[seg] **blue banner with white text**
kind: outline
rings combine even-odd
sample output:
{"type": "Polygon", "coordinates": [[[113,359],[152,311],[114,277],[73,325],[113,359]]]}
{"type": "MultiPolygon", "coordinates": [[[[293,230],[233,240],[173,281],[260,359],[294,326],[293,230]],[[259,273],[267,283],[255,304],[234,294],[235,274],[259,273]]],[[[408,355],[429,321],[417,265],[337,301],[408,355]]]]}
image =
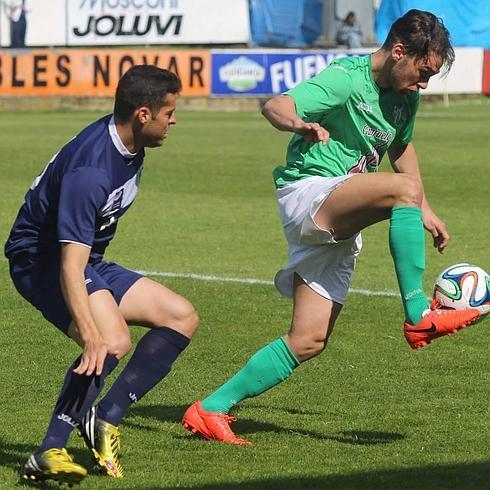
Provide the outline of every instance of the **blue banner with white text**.
{"type": "MultiPolygon", "coordinates": [[[[338,50],[326,50],[305,52],[298,50],[247,50],[227,51],[212,50],[212,78],[211,91],[212,95],[271,95],[281,93],[314,76],[324,69],[333,59],[355,53],[338,50]]],[[[364,53],[356,52],[356,55],[368,54],[368,50],[364,53]]]]}

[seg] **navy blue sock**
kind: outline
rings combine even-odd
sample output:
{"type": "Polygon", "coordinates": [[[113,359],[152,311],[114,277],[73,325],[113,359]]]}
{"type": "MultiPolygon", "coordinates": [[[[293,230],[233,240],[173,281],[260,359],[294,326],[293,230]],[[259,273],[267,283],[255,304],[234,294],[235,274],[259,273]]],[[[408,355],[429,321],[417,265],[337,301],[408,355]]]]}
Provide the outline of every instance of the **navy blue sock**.
{"type": "Polygon", "coordinates": [[[65,448],[74,426],[75,428],[96,399],[103,387],[106,376],[111,373],[118,363],[118,359],[114,356],[108,355],[105,360],[103,370],[100,376],[92,375],[93,376],[80,375],[72,372],[80,364],[81,356],[71,365],[65,377],[63,387],[57,402],[45,437],[37,451],[40,452],[53,448],[65,448]]]}
{"type": "Polygon", "coordinates": [[[138,343],[132,356],[106,395],[97,406],[97,416],[103,420],[117,426],[132,403],[140,399],[170,372],[172,364],[189,343],[190,339],[175,330],[165,327],[152,329],[144,335],[138,343]]]}

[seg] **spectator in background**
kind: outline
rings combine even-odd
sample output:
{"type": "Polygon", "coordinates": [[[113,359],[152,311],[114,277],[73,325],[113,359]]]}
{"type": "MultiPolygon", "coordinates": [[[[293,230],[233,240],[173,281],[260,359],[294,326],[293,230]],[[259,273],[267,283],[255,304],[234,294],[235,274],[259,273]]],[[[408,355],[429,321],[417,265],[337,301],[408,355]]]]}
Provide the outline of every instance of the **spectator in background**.
{"type": "Polygon", "coordinates": [[[25,46],[26,24],[26,7],[25,0],[5,0],[4,2],[5,11],[10,23],[10,37],[11,39],[10,48],[24,48],[25,46]]]}
{"type": "Polygon", "coordinates": [[[352,11],[347,14],[338,31],[336,39],[337,43],[341,44],[345,44],[349,49],[354,48],[358,48],[362,46],[362,36],[363,36],[361,28],[357,20],[355,13],[352,11]]]}

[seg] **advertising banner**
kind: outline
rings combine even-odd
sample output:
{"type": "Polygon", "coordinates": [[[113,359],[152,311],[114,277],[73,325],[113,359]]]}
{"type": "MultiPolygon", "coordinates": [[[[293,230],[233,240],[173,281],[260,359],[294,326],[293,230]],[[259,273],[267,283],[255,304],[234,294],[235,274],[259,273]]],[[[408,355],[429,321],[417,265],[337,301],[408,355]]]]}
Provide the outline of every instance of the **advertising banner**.
{"type": "Polygon", "coordinates": [[[119,79],[134,64],[150,64],[171,70],[181,78],[183,85],[182,96],[208,96],[210,92],[210,53],[205,50],[166,50],[79,49],[59,50],[0,51],[0,96],[113,96],[119,79]]]}
{"type": "MultiPolygon", "coordinates": [[[[354,50],[326,50],[312,51],[267,49],[263,50],[212,50],[212,76],[211,91],[213,96],[234,95],[271,95],[281,93],[314,76],[324,69],[330,62],[339,57],[358,55],[367,55],[376,48],[361,48],[354,50]]],[[[483,48],[455,48],[456,59],[450,72],[446,76],[438,75],[431,78],[428,88],[420,91],[422,95],[445,94],[481,93],[482,89],[483,55],[483,48]]]]}
{"type": "MultiPolygon", "coordinates": [[[[27,47],[68,46],[117,46],[134,45],[245,44],[250,41],[250,26],[248,6],[248,0],[26,0],[26,30],[25,43],[27,47]]],[[[7,10],[0,4],[0,39],[2,47],[10,47],[10,34],[11,26],[7,15],[7,10]]]]}
{"type": "Polygon", "coordinates": [[[248,0],[76,0],[68,1],[67,20],[68,45],[174,44],[187,44],[248,43],[250,36],[248,0]]]}
{"type": "Polygon", "coordinates": [[[212,95],[268,95],[281,93],[314,76],[324,69],[330,62],[336,58],[354,54],[368,54],[369,50],[365,49],[361,51],[354,51],[349,52],[337,50],[308,51],[292,50],[212,50],[212,95]]]}

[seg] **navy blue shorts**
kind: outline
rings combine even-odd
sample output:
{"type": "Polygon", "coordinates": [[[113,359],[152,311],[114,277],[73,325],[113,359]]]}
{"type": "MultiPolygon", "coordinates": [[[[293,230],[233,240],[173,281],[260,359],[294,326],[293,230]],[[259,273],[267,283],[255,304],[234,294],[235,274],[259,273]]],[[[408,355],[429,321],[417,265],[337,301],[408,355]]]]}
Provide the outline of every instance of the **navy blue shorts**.
{"type": "MultiPolygon", "coordinates": [[[[72,318],[66,304],[61,290],[60,279],[60,258],[36,260],[31,256],[17,256],[10,261],[10,274],[17,290],[25,299],[39,310],[45,318],[66,335],[72,318]]],[[[133,284],[143,276],[111,262],[100,261],[93,264],[88,264],[85,270],[85,280],[87,291],[89,295],[99,290],[107,289],[111,292],[118,306],[124,295],[133,284]]]]}

